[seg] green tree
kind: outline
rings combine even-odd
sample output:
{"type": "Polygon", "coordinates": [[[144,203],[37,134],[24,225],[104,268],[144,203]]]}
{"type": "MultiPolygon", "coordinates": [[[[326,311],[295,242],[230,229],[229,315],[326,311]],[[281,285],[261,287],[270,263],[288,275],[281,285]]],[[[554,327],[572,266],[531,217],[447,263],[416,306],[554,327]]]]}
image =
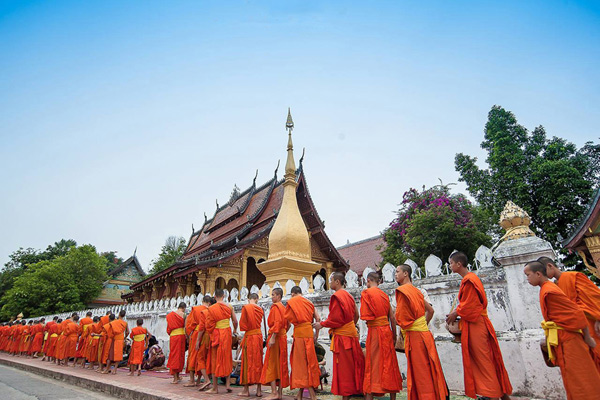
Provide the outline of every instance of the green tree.
{"type": "Polygon", "coordinates": [[[150,271],[150,275],[153,275],[172,266],[183,254],[186,248],[186,241],[184,237],[169,236],[166,240],[164,245],[162,246],[161,251],[157,258],[151,261],[152,267],[150,271]]]}
{"type": "Polygon", "coordinates": [[[507,201],[512,200],[528,212],[532,220],[532,227],[538,236],[550,241],[556,247],[560,247],[559,236],[567,236],[581,217],[590,200],[599,175],[597,156],[599,152],[599,148],[590,142],[580,150],[573,144],[556,137],[548,139],[542,126],[537,127],[531,133],[519,123],[513,113],[495,105],[489,113],[481,146],[487,153],[487,168],[483,169],[477,165],[477,158],[460,153],[455,156],[455,166],[460,175],[460,180],[466,183],[468,191],[484,209],[489,218],[497,219],[507,201]]]}
{"type": "Polygon", "coordinates": [[[117,256],[117,252],[115,251],[110,251],[106,252],[103,252],[99,254],[107,260],[108,270],[109,272],[114,269],[121,265],[124,261],[123,258],[117,256]]]}
{"type": "Polygon", "coordinates": [[[441,185],[419,191],[412,188],[404,193],[402,202],[396,218],[392,221],[384,232],[385,248],[382,252],[383,263],[391,262],[395,266],[410,258],[423,267],[426,258],[431,254],[437,255],[443,260],[447,260],[453,250],[457,249],[465,252],[469,257],[473,257],[479,245],[490,245],[491,239],[485,232],[485,228],[477,218],[480,214],[476,207],[462,194],[451,195],[448,186],[441,185]]]}

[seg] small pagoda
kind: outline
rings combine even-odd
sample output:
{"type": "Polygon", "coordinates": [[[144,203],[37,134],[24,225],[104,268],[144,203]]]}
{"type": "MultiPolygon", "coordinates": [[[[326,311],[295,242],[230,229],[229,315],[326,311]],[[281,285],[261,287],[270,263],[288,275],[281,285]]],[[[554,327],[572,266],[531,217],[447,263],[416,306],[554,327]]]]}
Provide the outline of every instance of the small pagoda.
{"type": "Polygon", "coordinates": [[[259,186],[256,182],[258,171],[250,187],[242,191],[235,187],[228,202],[220,206],[218,202],[213,217],[208,219],[205,212],[203,227],[192,232],[183,256],[172,266],[131,286],[131,292],[122,297],[130,302],[145,301],[196,294],[213,293],[216,288],[232,290],[255,285],[260,288],[266,282],[271,288],[278,280],[283,287],[289,278],[298,283],[303,277],[311,280],[318,274],[326,279],[333,271],[348,271],[348,265],[335,248],[326,234],[324,223],[320,218],[309,192],[303,168],[303,154],[296,169],[293,151],[292,132],[294,125],[289,109],[286,127],[288,136],[287,157],[284,179],[277,179],[278,165],[271,179],[259,186]]]}

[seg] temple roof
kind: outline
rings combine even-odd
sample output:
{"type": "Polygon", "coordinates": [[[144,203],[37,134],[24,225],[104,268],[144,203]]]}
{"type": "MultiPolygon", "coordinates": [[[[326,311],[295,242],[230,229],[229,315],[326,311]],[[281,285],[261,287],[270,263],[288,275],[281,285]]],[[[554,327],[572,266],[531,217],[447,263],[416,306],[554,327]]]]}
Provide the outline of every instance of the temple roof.
{"type": "Polygon", "coordinates": [[[595,196],[588,209],[577,226],[573,231],[569,237],[562,242],[563,246],[569,250],[573,250],[581,246],[585,246],[582,239],[586,236],[589,236],[593,234],[600,234],[600,187],[598,189],[595,196]]]}
{"type": "Polygon", "coordinates": [[[378,235],[373,237],[356,242],[347,244],[339,247],[337,249],[339,253],[348,263],[351,269],[360,276],[365,268],[369,267],[374,269],[378,268],[383,259],[380,248],[385,244],[384,239],[382,235],[378,235]]]}
{"type": "MultiPolygon", "coordinates": [[[[202,227],[191,234],[186,250],[180,259],[172,266],[130,287],[136,289],[162,277],[171,275],[175,277],[183,276],[202,269],[218,266],[229,259],[240,256],[245,248],[269,234],[282,203],[283,195],[283,180],[277,180],[277,170],[272,178],[260,186],[256,187],[256,177],[250,187],[238,193],[235,190],[228,202],[217,208],[212,218],[206,218],[202,227]]],[[[321,252],[333,262],[334,270],[348,270],[348,264],[337,251],[324,231],[324,225],[317,213],[306,183],[301,163],[295,174],[298,185],[296,192],[299,208],[306,226],[318,245],[321,252]]]]}
{"type": "Polygon", "coordinates": [[[135,252],[131,257],[124,261],[115,268],[113,269],[108,271],[108,274],[111,278],[116,276],[120,273],[128,266],[131,264],[133,264],[142,277],[146,276],[145,272],[142,268],[140,263],[136,256],[135,252]]]}

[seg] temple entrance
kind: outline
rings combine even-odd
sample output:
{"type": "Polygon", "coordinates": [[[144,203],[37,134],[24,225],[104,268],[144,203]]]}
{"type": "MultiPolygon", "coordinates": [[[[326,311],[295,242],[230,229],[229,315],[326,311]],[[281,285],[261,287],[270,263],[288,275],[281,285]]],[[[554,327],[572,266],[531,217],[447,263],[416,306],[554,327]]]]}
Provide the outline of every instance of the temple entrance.
{"type": "MultiPolygon", "coordinates": [[[[249,290],[254,284],[260,289],[265,282],[266,278],[262,273],[256,266],[256,260],[252,257],[247,257],[247,281],[246,286],[249,290]]],[[[260,258],[259,263],[265,260],[260,258]]]]}
{"type": "Polygon", "coordinates": [[[234,287],[235,288],[239,290],[239,285],[237,281],[238,280],[231,278],[228,282],[226,288],[230,293],[234,287]]]}
{"type": "Polygon", "coordinates": [[[219,277],[216,280],[215,285],[215,289],[225,289],[226,287],[226,283],[224,279],[225,278],[219,277]]]}
{"type": "MultiPolygon", "coordinates": [[[[326,275],[326,271],[323,267],[321,270],[312,275],[312,282],[314,282],[314,279],[317,275],[321,275],[324,278],[325,282],[324,289],[326,290],[330,289],[328,287],[328,279],[326,275]]],[[[313,290],[314,288],[314,283],[313,284],[313,290]]]]}

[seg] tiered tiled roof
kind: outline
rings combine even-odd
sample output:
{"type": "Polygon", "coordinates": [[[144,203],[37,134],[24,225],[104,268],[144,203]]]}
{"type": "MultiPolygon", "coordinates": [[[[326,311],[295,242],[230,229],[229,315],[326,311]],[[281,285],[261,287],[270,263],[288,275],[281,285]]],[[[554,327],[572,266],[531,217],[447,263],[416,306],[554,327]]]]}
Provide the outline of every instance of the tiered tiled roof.
{"type": "MultiPolygon", "coordinates": [[[[283,193],[283,180],[277,180],[276,171],[274,177],[259,187],[254,182],[249,188],[233,197],[224,205],[219,207],[211,219],[206,219],[201,229],[193,232],[189,240],[184,255],[171,267],[132,286],[131,289],[135,289],[155,280],[168,275],[179,277],[199,270],[218,265],[241,254],[245,248],[269,234],[282,203],[283,193]]],[[[324,232],[324,226],[317,213],[307,188],[301,163],[296,173],[298,183],[297,198],[301,214],[308,229],[317,243],[321,252],[333,260],[335,270],[347,270],[348,265],[340,255],[324,232]]]]}
{"type": "Polygon", "coordinates": [[[339,247],[337,249],[339,253],[348,263],[351,269],[360,276],[361,276],[365,268],[369,267],[374,269],[378,268],[383,259],[380,253],[380,249],[385,243],[382,235],[378,235],[373,237],[356,242],[347,244],[339,247]]]}

